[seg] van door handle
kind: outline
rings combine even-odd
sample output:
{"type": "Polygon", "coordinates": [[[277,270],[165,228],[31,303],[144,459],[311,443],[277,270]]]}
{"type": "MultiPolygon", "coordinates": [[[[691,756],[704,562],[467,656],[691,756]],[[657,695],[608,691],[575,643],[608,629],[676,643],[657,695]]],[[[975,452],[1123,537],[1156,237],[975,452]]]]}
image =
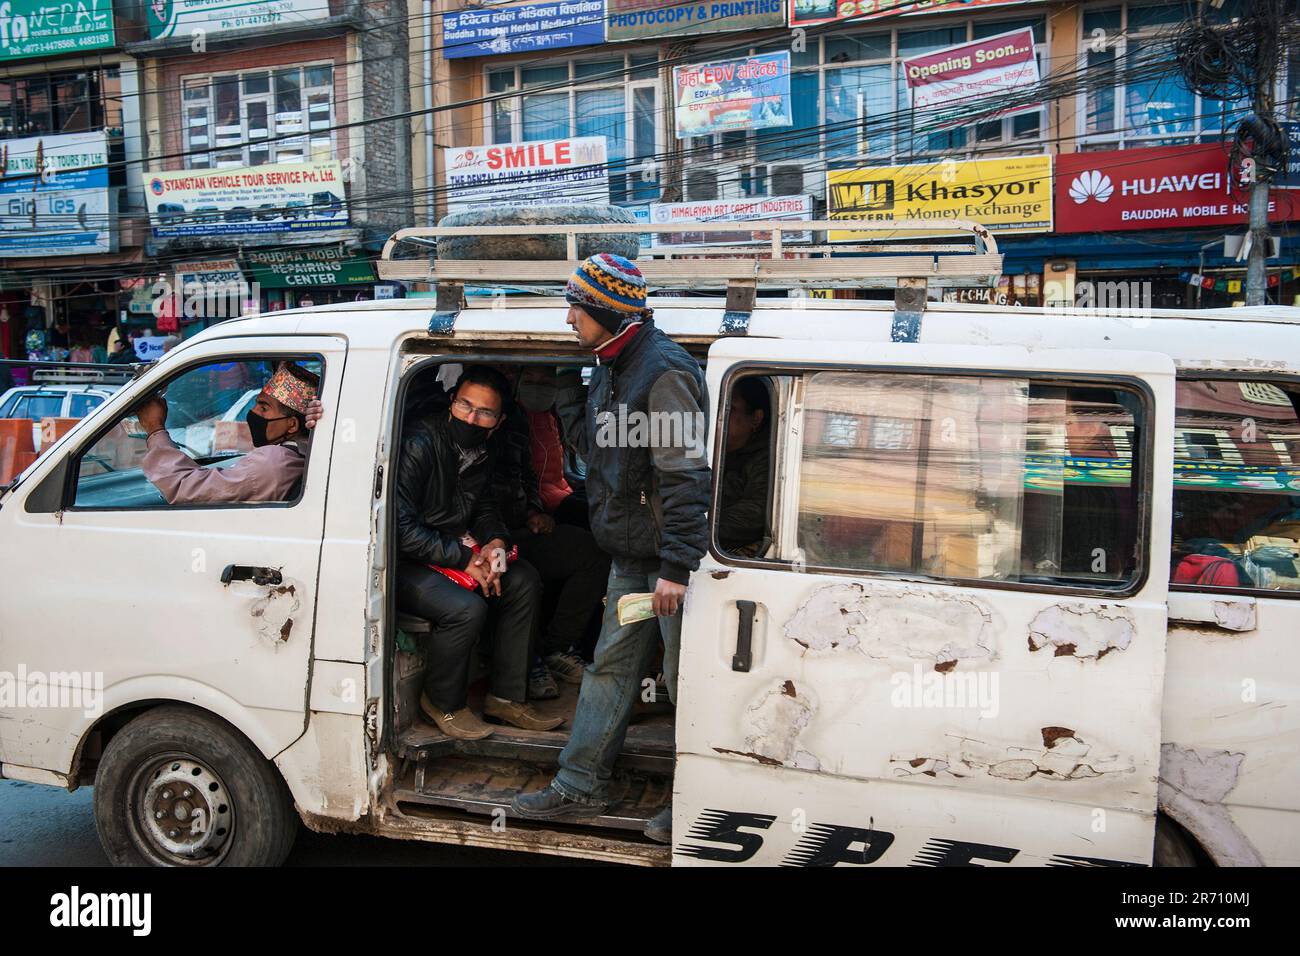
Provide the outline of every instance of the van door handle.
{"type": "Polygon", "coordinates": [[[739,614],[739,619],[736,648],[732,661],[732,671],[749,672],[752,664],[752,639],[753,625],[756,614],[756,602],[748,600],[738,600],[736,604],[739,614]]]}
{"type": "Polygon", "coordinates": [[[227,585],[234,581],[251,581],[258,586],[279,585],[283,582],[282,575],[279,570],[265,567],[241,566],[230,564],[223,569],[220,580],[223,585],[227,585]]]}

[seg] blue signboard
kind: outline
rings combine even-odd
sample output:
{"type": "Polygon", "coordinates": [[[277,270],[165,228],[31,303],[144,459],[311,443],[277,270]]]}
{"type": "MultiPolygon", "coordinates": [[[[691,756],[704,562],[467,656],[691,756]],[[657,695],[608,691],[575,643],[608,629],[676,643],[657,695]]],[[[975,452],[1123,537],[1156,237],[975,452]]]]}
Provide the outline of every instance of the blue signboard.
{"type": "Polygon", "coordinates": [[[1300,189],[1300,121],[1281,122],[1280,126],[1287,137],[1289,147],[1285,172],[1280,173],[1272,185],[1276,188],[1300,189]]]}
{"type": "Polygon", "coordinates": [[[490,9],[475,9],[446,14],[443,19],[443,56],[448,59],[534,51],[603,43],[605,39],[605,0],[556,0],[552,2],[490,9]]]}
{"type": "Polygon", "coordinates": [[[102,131],[7,140],[0,144],[0,169],[5,174],[0,180],[0,255],[9,257],[99,253],[116,251],[115,211],[110,200],[107,135],[102,131]]]}

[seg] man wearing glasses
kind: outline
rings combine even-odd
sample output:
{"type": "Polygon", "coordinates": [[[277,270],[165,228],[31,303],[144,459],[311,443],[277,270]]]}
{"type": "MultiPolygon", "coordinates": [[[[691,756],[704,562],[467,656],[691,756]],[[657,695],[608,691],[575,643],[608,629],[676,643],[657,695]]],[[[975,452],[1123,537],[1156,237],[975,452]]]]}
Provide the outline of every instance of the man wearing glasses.
{"type": "Polygon", "coordinates": [[[396,481],[398,550],[397,599],[401,611],[429,620],[432,627],[421,709],[445,735],[460,739],[482,739],[494,731],[467,706],[471,659],[480,636],[490,626],[490,688],[484,704],[484,715],[527,730],[552,730],[564,719],[543,717],[526,703],[531,641],[541,593],[540,576],[526,561],[508,562],[509,536],[491,490],[492,457],[487,439],[503,422],[503,398],[510,390],[502,374],[485,366],[470,366],[461,374],[448,414],[435,413],[410,425],[403,440],[396,481]]]}

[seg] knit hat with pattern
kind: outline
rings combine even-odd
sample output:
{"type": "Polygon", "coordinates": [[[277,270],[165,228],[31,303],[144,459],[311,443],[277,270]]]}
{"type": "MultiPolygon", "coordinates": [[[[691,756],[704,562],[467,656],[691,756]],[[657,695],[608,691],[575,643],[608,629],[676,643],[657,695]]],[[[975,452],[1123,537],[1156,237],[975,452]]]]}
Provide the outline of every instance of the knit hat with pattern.
{"type": "Polygon", "coordinates": [[[618,255],[602,253],[590,257],[580,265],[566,285],[565,298],[570,303],[580,306],[612,334],[616,334],[630,322],[649,318],[650,310],[646,308],[647,293],[646,282],[641,272],[632,262],[618,255]]]}

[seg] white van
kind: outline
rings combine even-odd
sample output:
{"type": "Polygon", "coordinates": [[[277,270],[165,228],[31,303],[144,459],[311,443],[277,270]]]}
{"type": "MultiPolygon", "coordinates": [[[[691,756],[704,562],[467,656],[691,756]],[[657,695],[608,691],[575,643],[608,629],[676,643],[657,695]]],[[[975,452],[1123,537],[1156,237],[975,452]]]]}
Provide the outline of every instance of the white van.
{"type": "MultiPolygon", "coordinates": [[[[606,816],[584,823],[540,824],[508,817],[509,797],[549,780],[567,733],[503,729],[482,741],[451,741],[423,722],[416,707],[425,625],[394,608],[393,478],[402,424],[446,363],[586,365],[557,296],[460,303],[442,273],[443,299],[348,303],[225,322],[183,343],[76,426],[0,500],[0,776],[68,788],[94,784],[97,823],[110,860],[166,864],[279,863],[302,819],[310,828],[633,863],[800,865],[1300,864],[1300,478],[1300,314],[1275,308],[1116,314],[939,303],[757,297],[652,299],[657,324],[705,363],[713,417],[709,447],[715,477],[725,471],[725,415],[737,382],[757,375],[770,397],[770,478],[765,532],[753,547],[728,551],[715,538],[685,601],[678,709],[632,723],[617,769],[617,800],[606,816]],[[187,398],[194,421],[228,408],[279,360],[315,363],[324,407],[300,491],[290,503],[168,507],[142,476],[131,408],[160,387],[187,398]],[[675,822],[672,848],[648,842],[640,828],[671,797],[675,822]]],[[[908,275],[936,278],[939,260],[912,255],[908,275]]],[[[573,710],[573,694],[545,706],[573,710]]]]}

